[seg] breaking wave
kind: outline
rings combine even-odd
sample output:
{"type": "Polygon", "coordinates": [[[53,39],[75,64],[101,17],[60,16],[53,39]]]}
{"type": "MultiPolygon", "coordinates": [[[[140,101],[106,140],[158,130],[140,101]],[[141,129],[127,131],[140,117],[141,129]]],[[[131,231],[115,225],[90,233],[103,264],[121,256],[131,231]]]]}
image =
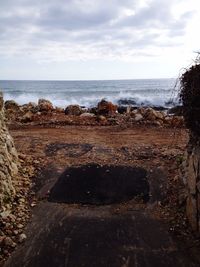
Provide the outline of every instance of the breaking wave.
{"type": "Polygon", "coordinates": [[[5,100],[14,100],[21,105],[31,102],[37,103],[40,98],[48,99],[56,106],[61,107],[65,107],[71,104],[77,104],[86,107],[91,107],[96,106],[101,99],[105,99],[119,105],[146,106],[150,106],[169,107],[177,104],[177,93],[174,89],[175,79],[152,79],[150,80],[132,80],[110,81],[0,81],[0,87],[3,91],[5,100]]]}
{"type": "Polygon", "coordinates": [[[5,93],[3,98],[6,100],[15,100],[18,104],[22,105],[31,102],[37,103],[40,98],[48,99],[52,102],[54,106],[61,107],[65,107],[72,104],[75,104],[86,107],[92,107],[96,106],[99,101],[103,99],[110,101],[117,105],[126,106],[130,105],[133,106],[158,106],[167,108],[178,104],[178,101],[176,97],[172,98],[171,96],[144,96],[137,94],[132,94],[120,93],[116,95],[97,95],[99,94],[88,96],[65,96],[54,95],[40,94],[41,95],[23,93],[25,94],[14,95],[5,93]]]}

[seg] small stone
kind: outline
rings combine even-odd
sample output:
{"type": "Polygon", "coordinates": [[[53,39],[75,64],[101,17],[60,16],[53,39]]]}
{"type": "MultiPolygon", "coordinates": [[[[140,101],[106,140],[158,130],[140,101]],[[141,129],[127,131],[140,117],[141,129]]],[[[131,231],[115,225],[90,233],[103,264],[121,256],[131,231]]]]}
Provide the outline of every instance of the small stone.
{"type": "Polygon", "coordinates": [[[18,230],[14,230],[13,233],[14,235],[18,235],[19,234],[18,230]]]}
{"type": "Polygon", "coordinates": [[[31,122],[33,119],[33,113],[30,111],[27,112],[27,113],[22,116],[21,121],[21,122],[28,123],[26,122],[31,122]]]}
{"type": "Polygon", "coordinates": [[[24,225],[23,224],[19,224],[18,223],[17,228],[20,229],[24,228],[24,225]]]}
{"type": "Polygon", "coordinates": [[[25,241],[27,237],[23,232],[21,235],[20,233],[19,239],[19,243],[21,243],[25,241]]]}
{"type": "Polygon", "coordinates": [[[14,243],[15,244],[11,238],[9,237],[5,237],[4,240],[4,244],[5,246],[14,247],[14,243]]]}
{"type": "Polygon", "coordinates": [[[95,114],[91,113],[84,113],[79,116],[82,118],[89,118],[96,117],[95,114]]]}
{"type": "Polygon", "coordinates": [[[141,121],[142,119],[143,121],[143,116],[140,114],[136,114],[134,120],[137,122],[141,121]]]}
{"type": "Polygon", "coordinates": [[[98,121],[101,122],[106,121],[107,120],[105,116],[101,115],[97,117],[98,121]]]}
{"type": "Polygon", "coordinates": [[[25,203],[26,199],[25,201],[25,198],[20,198],[19,201],[19,203],[25,203]]]}
{"type": "Polygon", "coordinates": [[[4,242],[5,236],[0,236],[0,245],[4,242]]]}
{"type": "Polygon", "coordinates": [[[5,211],[0,213],[0,217],[5,220],[10,214],[10,213],[9,209],[8,211],[5,211]]]}

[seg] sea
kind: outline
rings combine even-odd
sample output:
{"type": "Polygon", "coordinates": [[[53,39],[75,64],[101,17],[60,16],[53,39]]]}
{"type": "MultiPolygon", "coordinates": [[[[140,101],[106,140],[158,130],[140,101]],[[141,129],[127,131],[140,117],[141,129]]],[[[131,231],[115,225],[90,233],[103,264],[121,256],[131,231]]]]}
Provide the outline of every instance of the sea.
{"type": "Polygon", "coordinates": [[[169,108],[178,104],[178,88],[176,79],[134,79],[130,80],[95,80],[85,81],[44,81],[0,80],[0,91],[2,91],[4,96],[4,100],[14,100],[21,105],[31,102],[37,103],[41,98],[50,100],[56,107],[65,107],[71,104],[76,104],[87,108],[96,106],[99,101],[103,99],[107,100],[119,105],[124,106],[130,105],[133,106],[148,106],[169,108]]]}

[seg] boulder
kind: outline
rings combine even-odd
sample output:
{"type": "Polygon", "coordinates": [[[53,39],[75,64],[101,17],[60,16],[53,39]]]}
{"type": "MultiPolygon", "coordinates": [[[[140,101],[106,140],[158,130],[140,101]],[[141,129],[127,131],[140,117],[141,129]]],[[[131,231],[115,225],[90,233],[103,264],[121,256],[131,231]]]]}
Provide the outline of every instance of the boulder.
{"type": "Polygon", "coordinates": [[[55,107],[55,112],[58,113],[64,113],[64,109],[59,107],[55,107]]]}
{"type": "Polygon", "coordinates": [[[145,115],[145,119],[149,121],[155,121],[156,119],[155,111],[151,108],[147,108],[149,109],[146,109],[145,115]]]}
{"type": "Polygon", "coordinates": [[[31,111],[29,112],[37,113],[39,111],[39,107],[36,103],[32,102],[29,102],[29,103],[22,106],[23,113],[24,111],[25,113],[31,111]]]}
{"type": "Polygon", "coordinates": [[[95,114],[91,113],[83,113],[79,116],[82,118],[91,118],[96,117],[95,114]]]}
{"type": "Polygon", "coordinates": [[[146,112],[146,109],[143,107],[141,107],[136,110],[137,112],[138,113],[144,116],[146,112]]]}
{"type": "Polygon", "coordinates": [[[97,118],[97,121],[101,123],[101,122],[105,123],[103,122],[107,122],[107,120],[105,116],[101,115],[100,114],[97,118]]]}
{"type": "Polygon", "coordinates": [[[147,108],[145,114],[145,119],[150,121],[154,121],[158,119],[159,120],[163,120],[164,118],[164,114],[162,112],[158,111],[155,110],[151,108],[147,108]]]}
{"type": "Polygon", "coordinates": [[[143,114],[137,113],[136,112],[134,119],[134,121],[138,122],[143,120],[144,119],[142,115],[143,114]]]}
{"type": "Polygon", "coordinates": [[[48,112],[53,110],[54,108],[53,109],[53,104],[48,100],[43,99],[39,99],[38,101],[38,105],[39,111],[44,112],[48,112]]]}
{"type": "Polygon", "coordinates": [[[159,111],[155,111],[155,115],[157,119],[163,121],[165,116],[165,114],[163,112],[159,111]]]}
{"type": "Polygon", "coordinates": [[[91,107],[93,108],[88,109],[88,113],[93,113],[93,114],[97,115],[97,107],[91,107]]]}
{"type": "Polygon", "coordinates": [[[119,114],[124,114],[124,113],[128,114],[131,113],[131,107],[129,106],[118,106],[117,110],[119,114]]]}
{"type": "Polygon", "coordinates": [[[164,119],[164,124],[169,125],[171,125],[172,119],[172,117],[170,116],[165,116],[164,119]]]}
{"type": "Polygon", "coordinates": [[[125,106],[119,106],[117,110],[119,114],[123,114],[127,112],[127,107],[125,106]]]}
{"type": "Polygon", "coordinates": [[[23,116],[22,115],[21,122],[25,123],[33,121],[33,118],[34,114],[30,111],[26,112],[23,116]]]}
{"type": "Polygon", "coordinates": [[[185,126],[184,125],[184,118],[181,116],[174,116],[172,117],[171,126],[176,128],[181,127],[185,126]]]}
{"type": "Polygon", "coordinates": [[[78,105],[70,105],[66,107],[65,112],[66,115],[73,115],[78,116],[82,114],[83,112],[82,108],[78,105]]]}
{"type": "Polygon", "coordinates": [[[100,115],[112,115],[116,114],[117,110],[117,106],[112,103],[113,102],[109,102],[103,99],[103,100],[100,101],[97,106],[97,113],[100,115]]]}
{"type": "Polygon", "coordinates": [[[14,112],[16,112],[20,111],[20,106],[13,100],[8,100],[6,101],[5,102],[4,107],[5,109],[10,111],[10,110],[14,112]]]}

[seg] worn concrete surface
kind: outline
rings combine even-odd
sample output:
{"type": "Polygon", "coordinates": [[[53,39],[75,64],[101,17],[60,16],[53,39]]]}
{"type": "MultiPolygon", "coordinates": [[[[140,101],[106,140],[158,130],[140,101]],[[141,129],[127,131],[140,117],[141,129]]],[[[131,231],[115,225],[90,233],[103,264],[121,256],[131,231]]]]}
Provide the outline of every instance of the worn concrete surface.
{"type": "MultiPolygon", "coordinates": [[[[133,267],[151,267],[168,266],[187,267],[198,266],[192,259],[188,251],[184,246],[180,247],[168,232],[165,224],[154,216],[152,210],[152,203],[148,204],[143,204],[134,200],[125,203],[99,206],[57,203],[49,202],[45,197],[46,193],[56,181],[60,174],[52,168],[51,177],[54,181],[48,180],[47,184],[39,192],[39,196],[41,200],[38,205],[34,208],[31,222],[28,226],[26,232],[28,238],[25,244],[21,245],[7,262],[4,267],[41,267],[45,266],[52,267],[91,267],[95,266],[100,267],[124,267],[128,266],[133,267]]],[[[162,178],[164,174],[160,172],[159,175],[156,171],[151,174],[150,180],[157,173],[157,179],[162,178]]],[[[155,194],[153,199],[158,202],[160,195],[155,194]]],[[[45,176],[47,172],[42,173],[45,176]]]]}

